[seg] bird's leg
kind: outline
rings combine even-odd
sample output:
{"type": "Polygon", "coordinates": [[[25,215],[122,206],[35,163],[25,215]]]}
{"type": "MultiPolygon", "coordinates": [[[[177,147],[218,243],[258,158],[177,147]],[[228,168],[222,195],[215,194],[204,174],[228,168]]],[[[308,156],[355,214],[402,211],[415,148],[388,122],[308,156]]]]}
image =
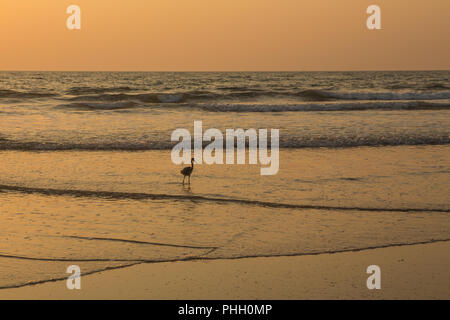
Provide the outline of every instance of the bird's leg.
{"type": "Polygon", "coordinates": [[[185,177],[184,175],[182,184],[184,185],[185,183],[185,177]]]}

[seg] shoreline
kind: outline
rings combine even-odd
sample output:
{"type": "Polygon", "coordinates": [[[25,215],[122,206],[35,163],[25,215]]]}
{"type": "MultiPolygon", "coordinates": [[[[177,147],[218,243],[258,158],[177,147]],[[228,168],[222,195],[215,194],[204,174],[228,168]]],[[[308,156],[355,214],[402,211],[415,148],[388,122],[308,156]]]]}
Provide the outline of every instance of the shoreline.
{"type": "Polygon", "coordinates": [[[54,280],[22,286],[18,288],[6,288],[0,290],[0,299],[169,299],[335,299],[450,299],[448,284],[450,280],[450,258],[448,254],[450,247],[450,241],[437,241],[431,243],[394,246],[329,253],[271,257],[253,257],[234,259],[206,259],[151,263],[139,262],[131,266],[124,266],[82,275],[82,290],[67,290],[65,280],[54,280]],[[367,277],[371,276],[365,272],[368,265],[379,265],[381,269],[381,290],[369,290],[366,286],[367,277]],[[439,261],[439,265],[434,265],[433,261],[439,261]]]}

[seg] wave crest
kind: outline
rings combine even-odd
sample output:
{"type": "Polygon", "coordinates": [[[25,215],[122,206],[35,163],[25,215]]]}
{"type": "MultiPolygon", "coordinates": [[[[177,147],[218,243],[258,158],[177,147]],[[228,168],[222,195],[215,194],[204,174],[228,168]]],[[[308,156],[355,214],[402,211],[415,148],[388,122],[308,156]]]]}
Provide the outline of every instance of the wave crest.
{"type": "Polygon", "coordinates": [[[28,92],[24,92],[12,90],[5,89],[1,89],[0,92],[0,98],[4,98],[25,99],[42,98],[49,97],[53,97],[57,95],[55,93],[45,92],[34,92],[36,91],[28,92]]]}
{"type": "MultiPolygon", "coordinates": [[[[426,92],[421,91],[399,92],[358,92],[334,91],[311,89],[296,91],[256,90],[252,89],[241,91],[218,92],[210,91],[200,91],[198,90],[183,92],[157,93],[159,92],[137,93],[109,93],[110,88],[82,88],[77,90],[86,94],[64,99],[70,101],[106,101],[110,102],[129,101],[135,101],[145,103],[170,103],[224,101],[234,101],[240,99],[247,100],[269,98],[285,99],[303,101],[314,101],[318,102],[325,101],[339,101],[343,100],[352,101],[402,101],[450,100],[450,91],[426,92]],[[88,94],[94,92],[98,94],[88,94]]],[[[124,86],[123,91],[131,90],[132,89],[124,86]]]]}
{"type": "Polygon", "coordinates": [[[113,92],[126,92],[136,90],[136,89],[127,86],[111,87],[92,87],[83,86],[79,87],[73,87],[67,90],[66,94],[72,95],[89,94],[95,94],[113,92]]]}
{"type": "Polygon", "coordinates": [[[207,111],[224,112],[275,112],[300,111],[304,112],[313,111],[354,111],[377,110],[446,110],[450,109],[450,103],[446,102],[411,101],[410,101],[382,101],[378,102],[358,102],[336,103],[319,103],[283,104],[254,104],[232,103],[199,104],[194,106],[207,111]]]}
{"type": "Polygon", "coordinates": [[[443,100],[450,99],[450,91],[434,92],[413,91],[409,92],[354,92],[336,91],[314,90],[306,90],[298,93],[299,96],[311,99],[322,100],[385,100],[389,101],[394,100],[443,100]]]}
{"type": "MultiPolygon", "coordinates": [[[[319,148],[340,148],[363,147],[404,146],[439,145],[446,145],[450,144],[450,135],[445,133],[438,133],[428,136],[416,134],[405,134],[378,136],[334,136],[330,135],[318,136],[313,135],[309,136],[297,136],[287,135],[282,137],[279,142],[279,147],[286,149],[319,148]]],[[[72,142],[65,141],[59,142],[37,141],[30,142],[28,141],[16,141],[0,137],[0,150],[9,151],[127,151],[131,152],[155,150],[170,150],[175,146],[176,142],[172,142],[161,138],[157,138],[151,141],[147,138],[138,138],[128,141],[122,141],[118,142],[111,140],[99,142],[88,142],[90,141],[72,142]]],[[[209,144],[205,141],[203,147],[209,144]]]]}
{"type": "Polygon", "coordinates": [[[114,94],[104,94],[96,95],[78,96],[73,98],[65,99],[71,101],[80,101],[84,102],[89,101],[105,101],[112,102],[127,101],[147,103],[176,103],[184,101],[186,99],[185,95],[180,93],[176,94],[161,94],[157,93],[135,94],[131,94],[118,93],[114,94]]]}

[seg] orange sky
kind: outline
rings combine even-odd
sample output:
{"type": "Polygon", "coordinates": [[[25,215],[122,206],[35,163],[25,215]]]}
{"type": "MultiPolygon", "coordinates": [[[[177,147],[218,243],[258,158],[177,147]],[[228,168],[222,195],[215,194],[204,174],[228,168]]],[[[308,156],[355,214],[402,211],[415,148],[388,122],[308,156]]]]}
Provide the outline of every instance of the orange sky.
{"type": "Polygon", "coordinates": [[[0,53],[0,70],[69,70],[190,71],[343,70],[385,70],[450,69],[450,0],[217,0],[0,0],[0,38],[2,42],[0,53]],[[366,27],[366,8],[372,4],[378,4],[382,10],[382,31],[369,31],[366,27]],[[80,5],[82,12],[82,30],[72,32],[66,28],[66,8],[72,4],[80,5]]]}

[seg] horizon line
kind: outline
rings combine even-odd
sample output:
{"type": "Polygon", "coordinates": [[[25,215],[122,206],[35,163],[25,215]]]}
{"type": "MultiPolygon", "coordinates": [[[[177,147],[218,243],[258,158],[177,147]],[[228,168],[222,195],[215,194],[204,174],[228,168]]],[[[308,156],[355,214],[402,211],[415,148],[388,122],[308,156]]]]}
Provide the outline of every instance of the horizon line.
{"type": "Polygon", "coordinates": [[[0,70],[0,72],[75,72],[119,72],[128,73],[132,72],[155,73],[252,73],[250,72],[259,73],[263,73],[290,72],[294,73],[305,72],[408,72],[431,71],[450,71],[450,69],[364,69],[348,70],[344,69],[340,70],[202,70],[160,70],[38,70],[40,69],[32,70],[16,70],[12,69],[10,70],[0,70]]]}

